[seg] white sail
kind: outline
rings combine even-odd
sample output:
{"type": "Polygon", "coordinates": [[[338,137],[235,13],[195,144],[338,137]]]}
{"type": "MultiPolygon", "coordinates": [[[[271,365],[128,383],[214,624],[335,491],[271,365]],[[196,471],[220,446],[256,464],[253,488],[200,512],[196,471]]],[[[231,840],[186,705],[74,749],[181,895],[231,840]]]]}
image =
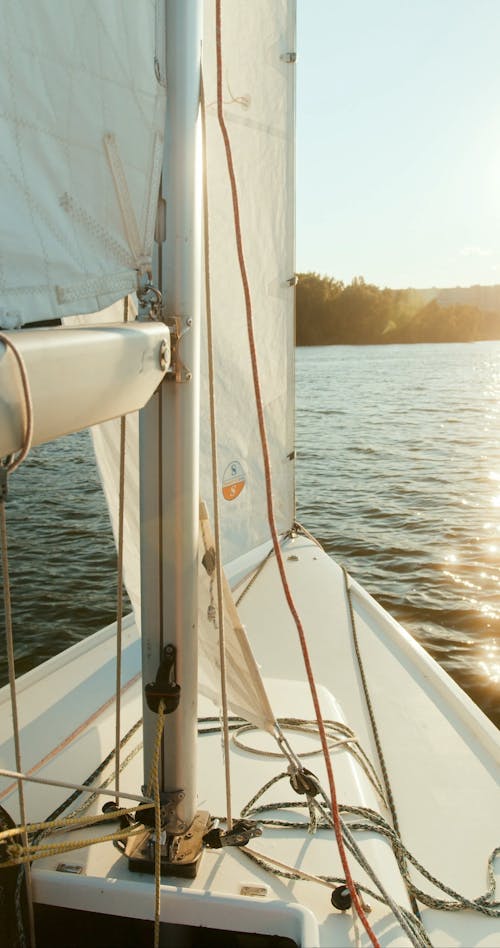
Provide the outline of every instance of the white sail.
{"type": "MultiPolygon", "coordinates": [[[[223,572],[222,577],[222,604],[225,645],[225,670],[228,699],[233,712],[258,727],[273,733],[276,721],[259,670],[233,600],[229,585],[223,572]]],[[[205,506],[201,503],[200,518],[200,547],[198,609],[199,673],[199,690],[221,708],[221,689],[220,682],[221,670],[219,636],[221,632],[221,617],[217,594],[216,562],[214,544],[205,506]]]]}
{"type": "MultiPolygon", "coordinates": [[[[294,371],[294,96],[295,20],[293,3],[233,0],[222,4],[222,62],[224,115],[231,143],[239,199],[242,237],[251,295],[259,372],[271,458],[274,501],[279,532],[291,527],[294,515],[294,429],[293,425],[294,371]]],[[[210,241],[208,250],[214,327],[217,416],[218,489],[221,505],[223,559],[226,563],[269,539],[262,457],[249,355],[244,296],[236,248],[231,194],[225,152],[216,109],[215,26],[214,3],[206,4],[203,68],[207,121],[208,203],[210,241]]],[[[202,388],[201,458],[201,494],[211,509],[210,427],[207,387],[202,388]]]]}
{"type": "Polygon", "coordinates": [[[155,39],[157,14],[155,0],[132,3],[127,0],[100,3],[78,0],[67,3],[50,0],[2,0],[0,7],[0,101],[0,186],[2,263],[0,273],[1,298],[0,325],[11,329],[32,321],[100,310],[136,288],[138,275],[150,267],[162,151],[165,91],[161,81],[161,54],[155,39]]]}
{"type": "MultiPolygon", "coordinates": [[[[274,504],[279,532],[290,529],[294,519],[293,406],[294,306],[293,182],[294,168],[293,132],[295,19],[286,2],[232,0],[222,5],[222,50],[225,118],[229,129],[239,196],[241,220],[252,302],[262,396],[271,460],[274,504]],[[245,239],[252,232],[261,235],[258,242],[245,239]]],[[[250,362],[244,299],[236,249],[229,178],[216,107],[215,5],[211,1],[205,4],[203,67],[207,122],[207,149],[209,248],[204,251],[210,270],[214,347],[218,470],[216,487],[220,505],[222,560],[227,563],[268,541],[271,536],[266,511],[266,489],[250,362]]],[[[254,661],[239,641],[240,623],[228,617],[227,647],[229,667],[235,670],[227,686],[232,710],[266,727],[271,716],[254,661]]],[[[138,449],[137,417],[128,418],[127,433],[124,576],[138,622],[140,617],[138,449]]],[[[118,511],[116,498],[119,466],[119,422],[109,422],[94,433],[94,444],[116,534],[118,511]]],[[[213,526],[213,480],[208,382],[206,323],[203,327],[200,492],[213,526]]],[[[208,600],[202,588],[200,592],[200,683],[213,683],[216,649],[213,624],[205,622],[208,600]]],[[[114,319],[122,319],[122,306],[116,305],[114,319]]],[[[201,570],[201,586],[207,579],[201,570]]]]}

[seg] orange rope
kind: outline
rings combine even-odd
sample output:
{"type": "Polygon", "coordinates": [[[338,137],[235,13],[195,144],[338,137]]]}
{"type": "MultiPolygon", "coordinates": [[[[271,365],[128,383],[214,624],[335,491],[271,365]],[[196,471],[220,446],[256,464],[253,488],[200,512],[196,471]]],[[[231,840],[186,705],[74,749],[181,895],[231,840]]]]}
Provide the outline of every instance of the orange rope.
{"type": "Polygon", "coordinates": [[[216,1],[217,104],[218,119],[224,143],[232,196],[237,251],[245,302],[249,348],[265,476],[268,521],[278,567],[286,600],[297,629],[316,716],[328,777],[336,841],[353,905],[374,948],[380,948],[379,943],[368,921],[352,878],[342,837],[342,831],[335,784],[324,724],[303,626],[295,605],[287,579],[276,526],[272,493],[272,477],[259,376],[253,324],[252,304],[244,254],[240,217],[238,192],[232,156],[231,145],[223,114],[222,73],[221,0],[216,1]]]}

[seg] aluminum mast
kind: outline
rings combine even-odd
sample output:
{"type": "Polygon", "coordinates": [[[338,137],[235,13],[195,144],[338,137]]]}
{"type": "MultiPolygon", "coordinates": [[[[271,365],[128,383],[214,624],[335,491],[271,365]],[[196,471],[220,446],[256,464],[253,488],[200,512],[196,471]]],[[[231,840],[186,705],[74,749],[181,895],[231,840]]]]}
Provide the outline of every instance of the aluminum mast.
{"type": "MultiPolygon", "coordinates": [[[[192,823],[196,812],[197,665],[197,577],[199,517],[199,411],[201,211],[201,179],[200,84],[202,24],[202,0],[165,0],[165,52],[167,95],[166,133],[157,236],[157,253],[153,282],[162,292],[162,319],[171,325],[174,369],[140,417],[141,493],[141,571],[143,684],[154,681],[167,645],[176,647],[175,677],[180,686],[180,707],[166,718],[161,766],[162,824],[169,835],[183,834],[192,823]]],[[[149,777],[157,718],[144,701],[144,761],[145,783],[149,777]]]]}

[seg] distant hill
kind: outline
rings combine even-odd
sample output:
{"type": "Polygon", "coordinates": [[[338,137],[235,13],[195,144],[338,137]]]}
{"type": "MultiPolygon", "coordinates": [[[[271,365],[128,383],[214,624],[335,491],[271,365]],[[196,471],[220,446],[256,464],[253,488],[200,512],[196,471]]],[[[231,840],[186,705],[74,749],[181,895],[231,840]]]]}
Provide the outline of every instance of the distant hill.
{"type": "Polygon", "coordinates": [[[418,289],[398,289],[382,288],[366,283],[363,277],[357,277],[349,284],[315,273],[298,274],[296,299],[297,327],[297,345],[348,344],[378,344],[432,342],[457,342],[500,339],[500,286],[483,286],[418,289]]]}
{"type": "Polygon", "coordinates": [[[460,305],[472,306],[485,311],[500,311],[500,285],[485,286],[476,285],[469,287],[463,287],[418,289],[414,291],[419,295],[424,305],[434,300],[441,306],[460,305]]]}

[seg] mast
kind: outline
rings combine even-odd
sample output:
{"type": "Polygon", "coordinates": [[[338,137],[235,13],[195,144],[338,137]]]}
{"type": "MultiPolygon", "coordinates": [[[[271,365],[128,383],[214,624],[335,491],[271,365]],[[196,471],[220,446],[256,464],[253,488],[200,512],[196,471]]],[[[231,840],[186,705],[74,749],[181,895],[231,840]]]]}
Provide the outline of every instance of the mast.
{"type": "MultiPolygon", "coordinates": [[[[162,319],[170,324],[173,337],[173,370],[140,417],[141,499],[141,597],[143,684],[155,682],[167,646],[175,648],[175,667],[167,674],[180,685],[179,708],[166,716],[160,774],[163,827],[169,835],[181,835],[191,826],[196,812],[197,657],[197,579],[199,516],[199,388],[201,217],[201,145],[199,106],[202,24],[202,0],[165,0],[165,52],[167,97],[166,130],[161,193],[158,208],[156,263],[152,281],[162,292],[162,319]]],[[[149,778],[158,717],[144,701],[144,784],[149,778]]]]}

